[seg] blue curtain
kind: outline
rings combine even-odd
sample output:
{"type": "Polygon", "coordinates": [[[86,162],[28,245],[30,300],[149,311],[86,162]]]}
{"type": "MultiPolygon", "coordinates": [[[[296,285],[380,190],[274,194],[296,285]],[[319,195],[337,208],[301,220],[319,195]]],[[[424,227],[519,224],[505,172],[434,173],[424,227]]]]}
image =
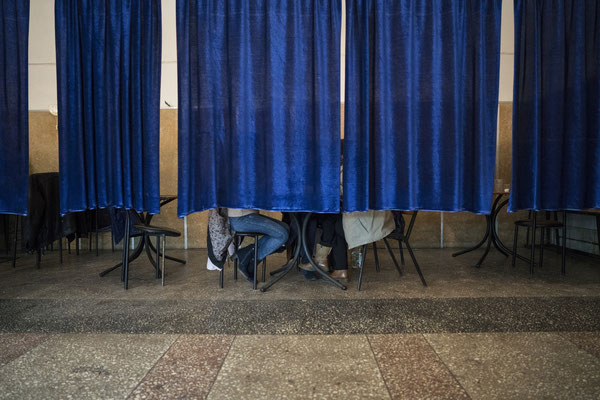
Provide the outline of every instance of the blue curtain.
{"type": "Polygon", "coordinates": [[[520,209],[551,210],[600,208],[600,0],[516,0],[515,5],[515,70],[513,112],[513,145],[512,186],[508,210],[515,211],[520,209]]]}
{"type": "Polygon", "coordinates": [[[229,0],[177,0],[178,83],[179,87],[179,151],[178,216],[217,207],[333,212],[339,210],[340,130],[340,33],[341,17],[339,0],[261,0],[251,1],[229,0]]]}
{"type": "Polygon", "coordinates": [[[160,0],[55,0],[55,17],[57,58],[60,189],[61,213],[112,206],[159,213],[159,129],[161,38],[161,11],[160,0]]]}
{"type": "Polygon", "coordinates": [[[1,0],[0,5],[0,189],[0,213],[26,215],[27,207],[29,158],[28,149],[28,44],[29,22],[29,0],[1,0]]]}
{"type": "Polygon", "coordinates": [[[430,0],[347,0],[347,32],[343,201],[345,211],[362,211],[370,209],[382,209],[490,212],[495,160],[499,72],[501,0],[434,1],[430,0]]]}

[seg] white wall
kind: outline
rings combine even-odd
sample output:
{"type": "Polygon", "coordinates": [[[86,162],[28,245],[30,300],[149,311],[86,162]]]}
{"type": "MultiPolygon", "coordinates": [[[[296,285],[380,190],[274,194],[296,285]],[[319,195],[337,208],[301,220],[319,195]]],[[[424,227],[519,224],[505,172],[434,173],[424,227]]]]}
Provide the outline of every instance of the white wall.
{"type": "Polygon", "coordinates": [[[513,2],[509,0],[503,0],[502,7],[501,42],[500,69],[499,101],[504,102],[512,102],[513,98],[514,54],[514,15],[513,2]]]}
{"type": "MultiPolygon", "coordinates": [[[[29,55],[29,110],[48,110],[49,106],[57,104],[56,95],[56,73],[54,17],[54,0],[31,0],[29,55]]],[[[165,102],[175,107],[177,106],[177,59],[175,13],[175,6],[176,0],[162,0],[162,33],[163,37],[162,54],[161,108],[168,108],[165,102]]],[[[513,3],[509,0],[504,0],[502,8],[502,32],[499,101],[512,101],[513,59],[514,61],[513,3]]],[[[341,79],[341,100],[344,101],[345,53],[345,0],[342,3],[341,79]]]]}

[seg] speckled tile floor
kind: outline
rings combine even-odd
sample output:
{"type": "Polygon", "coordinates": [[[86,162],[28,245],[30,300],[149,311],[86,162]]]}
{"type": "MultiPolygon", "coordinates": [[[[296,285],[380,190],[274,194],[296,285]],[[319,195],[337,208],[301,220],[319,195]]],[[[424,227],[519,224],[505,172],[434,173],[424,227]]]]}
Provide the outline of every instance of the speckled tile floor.
{"type": "MultiPolygon", "coordinates": [[[[548,250],[543,268],[531,278],[524,262],[513,269],[509,261],[493,250],[481,269],[472,267],[480,253],[451,258],[452,250],[419,250],[415,251],[429,285],[423,288],[410,260],[399,277],[386,251],[379,251],[382,270],[376,274],[373,259],[367,258],[363,289],[357,293],[355,278],[344,292],[321,281],[307,282],[295,271],[266,293],[254,291],[246,280],[233,281],[231,269],[226,270],[225,289],[218,289],[218,273],[205,271],[205,251],[172,251],[173,255],[188,259],[186,266],[168,262],[165,287],[155,280],[150,265],[144,257],[133,263],[129,290],[123,291],[117,271],[101,279],[97,273],[119,261],[119,253],[104,252],[98,257],[83,250],[80,256],[66,255],[62,265],[55,251],[43,256],[41,269],[35,269],[33,256],[22,255],[15,270],[7,263],[0,263],[0,398],[152,399],[156,398],[205,399],[388,398],[399,399],[524,399],[529,398],[600,399],[600,263],[597,259],[569,254],[566,277],[559,275],[560,257],[548,250]]],[[[283,263],[282,255],[269,257],[270,271],[283,263]]]]}

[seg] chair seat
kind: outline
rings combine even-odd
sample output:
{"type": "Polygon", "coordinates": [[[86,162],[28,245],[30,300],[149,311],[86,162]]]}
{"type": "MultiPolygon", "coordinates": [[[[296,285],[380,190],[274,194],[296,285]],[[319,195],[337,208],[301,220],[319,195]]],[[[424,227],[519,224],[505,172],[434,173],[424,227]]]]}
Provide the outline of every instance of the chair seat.
{"type": "MultiPolygon", "coordinates": [[[[540,221],[536,221],[536,227],[539,228],[560,228],[564,225],[561,222],[549,220],[544,220],[540,221]]],[[[527,227],[531,228],[533,225],[533,221],[531,220],[519,220],[515,222],[515,225],[523,227],[527,227]]]]}
{"type": "Polygon", "coordinates": [[[260,236],[264,235],[264,233],[254,232],[237,232],[236,230],[235,235],[242,237],[253,237],[257,235],[260,236]]]}
{"type": "Polygon", "coordinates": [[[164,235],[170,237],[180,237],[181,233],[172,229],[166,227],[162,227],[149,225],[138,224],[133,226],[134,229],[139,231],[145,233],[153,235],[164,235]]]}

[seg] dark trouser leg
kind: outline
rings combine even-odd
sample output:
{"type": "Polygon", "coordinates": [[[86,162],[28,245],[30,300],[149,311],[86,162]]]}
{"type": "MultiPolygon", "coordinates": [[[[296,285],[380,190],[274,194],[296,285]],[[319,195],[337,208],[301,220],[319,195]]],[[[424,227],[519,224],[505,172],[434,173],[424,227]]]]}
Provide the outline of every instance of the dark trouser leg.
{"type": "Polygon", "coordinates": [[[342,221],[342,215],[337,215],[335,221],[335,238],[332,246],[332,250],[330,254],[330,258],[332,262],[333,269],[338,270],[344,270],[348,269],[347,257],[347,253],[348,247],[345,238],[342,221]]]}

